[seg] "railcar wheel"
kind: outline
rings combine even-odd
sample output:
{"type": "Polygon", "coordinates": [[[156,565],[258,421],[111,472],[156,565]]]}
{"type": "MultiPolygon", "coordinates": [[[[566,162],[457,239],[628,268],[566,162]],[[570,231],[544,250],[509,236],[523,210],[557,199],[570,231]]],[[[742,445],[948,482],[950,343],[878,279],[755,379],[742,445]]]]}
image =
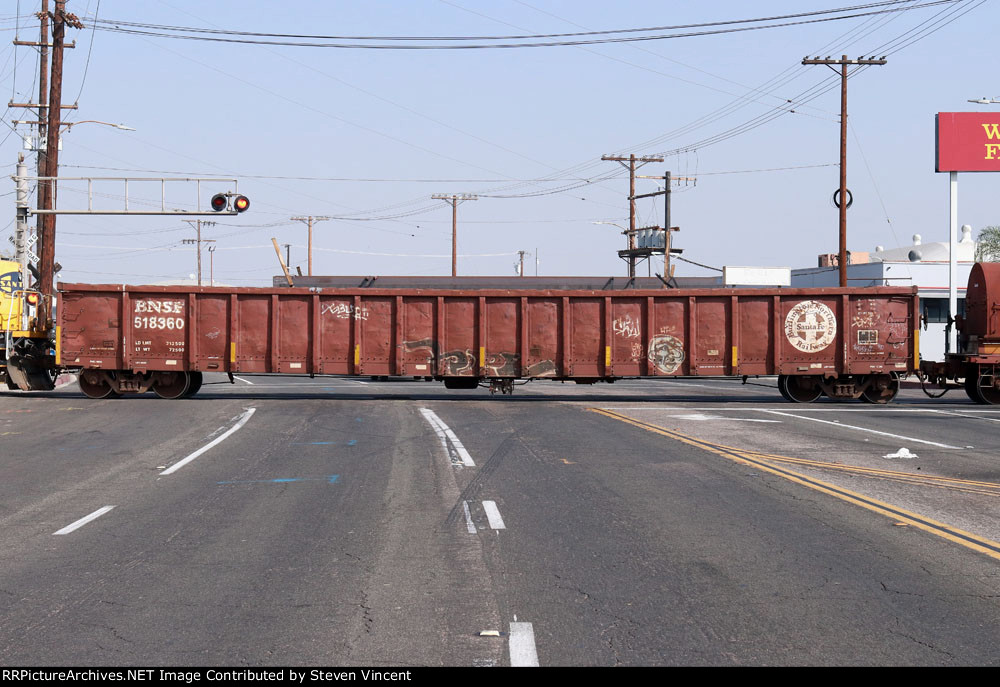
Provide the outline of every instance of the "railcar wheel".
{"type": "Polygon", "coordinates": [[[810,403],[819,398],[822,394],[822,390],[818,385],[808,386],[801,384],[802,378],[798,376],[787,375],[781,384],[786,398],[792,402],[799,403],[810,403]]]}
{"type": "Polygon", "coordinates": [[[977,386],[978,392],[984,404],[995,405],[1000,405],[1000,389],[997,389],[993,382],[993,375],[982,375],[977,381],[977,386]],[[984,378],[989,378],[991,383],[984,385],[984,378]]]}
{"type": "Polygon", "coordinates": [[[978,404],[987,404],[987,402],[980,393],[978,375],[971,374],[965,377],[964,386],[967,396],[974,402],[978,404]]]}
{"type": "Polygon", "coordinates": [[[792,398],[788,395],[785,389],[785,380],[787,379],[787,375],[779,375],[778,377],[777,384],[779,392],[784,399],[789,402],[794,402],[792,398]]]}
{"type": "Polygon", "coordinates": [[[194,396],[200,389],[203,383],[203,373],[199,371],[194,371],[189,373],[190,382],[187,390],[184,394],[184,398],[188,398],[194,396]]]}
{"type": "Polygon", "coordinates": [[[892,378],[886,388],[870,387],[862,393],[862,400],[868,403],[875,404],[887,404],[894,400],[899,391],[899,379],[892,378]]]}
{"type": "Polygon", "coordinates": [[[79,373],[78,378],[78,384],[83,394],[89,398],[98,399],[113,397],[117,395],[112,387],[100,372],[86,370],[79,373]]]}
{"type": "Polygon", "coordinates": [[[183,397],[189,388],[190,380],[188,373],[184,372],[169,372],[165,373],[160,373],[155,384],[153,386],[153,391],[161,398],[171,400],[183,397]]]}

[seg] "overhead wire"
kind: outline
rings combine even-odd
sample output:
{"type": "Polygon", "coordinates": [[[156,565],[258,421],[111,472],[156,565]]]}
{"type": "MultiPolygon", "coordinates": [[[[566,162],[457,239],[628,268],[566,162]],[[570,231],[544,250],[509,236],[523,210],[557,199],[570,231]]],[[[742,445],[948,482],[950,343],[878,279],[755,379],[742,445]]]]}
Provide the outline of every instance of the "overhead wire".
{"type": "MultiPolygon", "coordinates": [[[[176,31],[190,30],[184,27],[171,27],[155,24],[152,29],[124,28],[130,23],[101,20],[101,30],[142,36],[188,40],[258,45],[374,50],[460,50],[534,48],[627,43],[726,34],[844,20],[887,13],[906,11],[957,2],[961,0],[930,0],[910,7],[892,7],[848,14],[791,21],[777,21],[765,25],[745,26],[730,26],[736,23],[754,21],[775,21],[768,19],[729,21],[729,28],[708,29],[701,31],[682,31],[674,33],[636,36],[514,43],[445,44],[378,44],[264,40],[244,38],[225,38],[214,35],[199,35],[214,32],[199,30],[192,34],[170,33],[176,31]]],[[[381,37],[382,41],[407,40],[414,41],[433,40],[433,37],[381,37]]],[[[346,40],[365,40],[361,36],[346,40]]],[[[470,37],[465,40],[484,40],[470,37]]],[[[684,28],[679,26],[668,30],[684,28]]],[[[450,39],[454,37],[438,37],[450,39]]],[[[342,40],[331,38],[327,40],[342,40]]]]}

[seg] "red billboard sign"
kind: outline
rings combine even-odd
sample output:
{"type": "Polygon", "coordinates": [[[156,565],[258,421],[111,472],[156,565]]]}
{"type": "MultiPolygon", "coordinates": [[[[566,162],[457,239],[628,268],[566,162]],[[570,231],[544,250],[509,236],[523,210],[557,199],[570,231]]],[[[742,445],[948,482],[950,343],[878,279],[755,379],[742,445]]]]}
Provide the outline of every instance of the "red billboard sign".
{"type": "Polygon", "coordinates": [[[936,172],[1000,172],[1000,113],[952,112],[936,114],[936,172]]]}

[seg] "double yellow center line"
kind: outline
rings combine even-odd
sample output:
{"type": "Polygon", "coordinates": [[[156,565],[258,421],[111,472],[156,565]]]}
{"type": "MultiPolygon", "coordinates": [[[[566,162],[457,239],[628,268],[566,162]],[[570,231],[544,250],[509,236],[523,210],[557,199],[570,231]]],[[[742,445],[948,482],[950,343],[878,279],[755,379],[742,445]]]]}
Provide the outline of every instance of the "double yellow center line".
{"type": "Polygon", "coordinates": [[[833,464],[745,450],[713,443],[653,424],[634,419],[609,410],[592,408],[591,411],[715,454],[740,464],[750,466],[912,526],[966,547],[1000,560],[1000,543],[956,528],[899,507],[803,474],[773,463],[793,464],[826,469],[835,469],[878,478],[993,495],[1000,495],[1000,484],[962,480],[942,477],[914,475],[907,473],[833,464]]]}

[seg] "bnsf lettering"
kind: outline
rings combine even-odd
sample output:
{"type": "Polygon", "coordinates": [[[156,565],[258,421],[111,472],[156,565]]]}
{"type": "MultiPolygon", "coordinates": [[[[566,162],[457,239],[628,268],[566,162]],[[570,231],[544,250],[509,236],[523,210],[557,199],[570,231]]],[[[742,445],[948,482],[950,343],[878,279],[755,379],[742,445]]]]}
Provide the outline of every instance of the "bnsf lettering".
{"type": "Polygon", "coordinates": [[[135,308],[134,313],[151,313],[174,314],[183,314],[183,301],[165,301],[143,300],[134,301],[135,308]]]}
{"type": "Polygon", "coordinates": [[[180,317],[135,316],[134,321],[134,329],[184,330],[184,318],[180,317]]]}

